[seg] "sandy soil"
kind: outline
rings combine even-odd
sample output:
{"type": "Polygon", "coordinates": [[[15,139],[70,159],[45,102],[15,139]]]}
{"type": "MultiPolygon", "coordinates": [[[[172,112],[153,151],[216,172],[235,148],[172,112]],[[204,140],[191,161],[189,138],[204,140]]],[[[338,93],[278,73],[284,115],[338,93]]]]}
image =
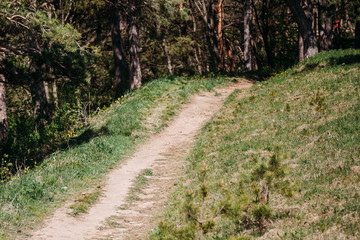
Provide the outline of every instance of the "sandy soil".
{"type": "Polygon", "coordinates": [[[204,124],[218,111],[227,97],[236,89],[242,89],[250,87],[252,83],[240,82],[210,93],[206,92],[193,97],[190,103],[185,106],[174,120],[161,132],[152,136],[147,143],[139,147],[135,154],[129,158],[126,162],[109,174],[99,201],[85,214],[79,217],[68,216],[70,202],[56,211],[53,216],[46,220],[44,228],[32,233],[32,239],[36,240],[45,239],[133,239],[147,239],[148,232],[157,224],[166,200],[175,182],[183,172],[184,159],[188,156],[196,135],[204,124]],[[138,201],[129,204],[126,199],[135,178],[145,169],[153,169],[153,175],[148,177],[148,184],[139,197],[138,201]]]}

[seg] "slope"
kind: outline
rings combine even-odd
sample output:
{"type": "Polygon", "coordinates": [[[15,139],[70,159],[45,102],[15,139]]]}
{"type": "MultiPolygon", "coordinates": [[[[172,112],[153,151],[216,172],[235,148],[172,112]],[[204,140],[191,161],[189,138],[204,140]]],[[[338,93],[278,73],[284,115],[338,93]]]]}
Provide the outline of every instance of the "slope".
{"type": "Polygon", "coordinates": [[[202,78],[192,79],[178,77],[180,78],[164,78],[151,82],[139,90],[132,92],[117,100],[108,108],[103,108],[98,116],[94,117],[91,124],[77,133],[71,132],[62,149],[54,153],[46,159],[27,159],[35,162],[35,168],[31,170],[25,170],[7,183],[0,186],[0,239],[13,239],[20,236],[27,236],[30,230],[39,227],[44,219],[65,202],[70,199],[74,199],[77,204],[72,207],[74,216],[88,211],[89,206],[99,198],[104,178],[109,171],[114,168],[133,152],[136,147],[151,135],[163,129],[175,115],[184,103],[188,102],[191,95],[203,90],[211,91],[215,86],[220,86],[228,81],[223,78],[202,78]]]}
{"type": "Polygon", "coordinates": [[[250,239],[254,238],[267,239],[360,239],[360,205],[359,201],[360,177],[360,51],[351,49],[322,53],[264,82],[257,84],[247,92],[247,97],[240,97],[242,91],[237,91],[231,95],[218,115],[204,127],[195,148],[188,159],[190,166],[187,171],[187,176],[180,180],[168,202],[167,209],[162,221],[151,235],[151,239],[250,239]],[[269,202],[266,201],[267,189],[269,193],[269,202]]]}
{"type": "MultiPolygon", "coordinates": [[[[173,152],[181,152],[186,155],[191,148],[191,144],[203,124],[208,121],[211,117],[220,107],[228,95],[236,89],[241,89],[251,87],[250,83],[243,82],[224,88],[215,90],[215,93],[204,93],[191,98],[190,103],[184,106],[174,120],[170,122],[168,126],[160,132],[150,137],[145,144],[140,146],[131,157],[124,162],[120,167],[111,171],[106,180],[102,189],[102,193],[99,199],[89,210],[88,214],[78,217],[74,217],[67,214],[70,210],[69,206],[71,203],[57,210],[52,217],[46,220],[46,227],[37,231],[32,234],[34,240],[45,239],[100,239],[100,235],[109,234],[109,231],[104,231],[102,225],[110,218],[114,219],[117,215],[123,217],[125,214],[118,209],[126,203],[126,197],[131,187],[132,183],[143,170],[152,171],[156,162],[162,160],[165,167],[171,163],[169,158],[175,160],[174,155],[182,156],[173,152]]],[[[150,224],[155,220],[150,218],[151,221],[139,223],[120,229],[115,239],[122,239],[125,231],[131,232],[127,234],[130,239],[142,239],[142,237],[135,237],[146,228],[150,224]],[[137,227],[141,225],[141,230],[137,227]]],[[[140,216],[141,210],[144,206],[139,206],[139,209],[135,209],[140,216]]],[[[114,239],[114,233],[113,231],[111,238],[107,237],[105,239],[114,239]]],[[[130,214],[127,220],[129,222],[133,214],[130,214]]],[[[150,215],[156,215],[155,211],[150,215]]],[[[147,205],[150,203],[143,203],[143,205],[147,205]]],[[[162,191],[160,195],[165,194],[162,191]]],[[[181,164],[180,160],[177,164],[181,164]]]]}

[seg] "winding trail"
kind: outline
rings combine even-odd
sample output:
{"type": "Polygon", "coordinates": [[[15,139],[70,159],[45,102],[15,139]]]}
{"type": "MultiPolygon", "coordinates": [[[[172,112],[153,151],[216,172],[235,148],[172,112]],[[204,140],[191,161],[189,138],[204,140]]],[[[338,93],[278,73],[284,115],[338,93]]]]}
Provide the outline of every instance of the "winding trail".
{"type": "Polygon", "coordinates": [[[47,220],[44,228],[32,233],[32,239],[36,240],[65,239],[79,240],[84,239],[147,239],[146,234],[157,224],[156,215],[160,214],[172,186],[181,173],[181,169],[184,163],[183,159],[188,155],[197,134],[201,128],[220,108],[228,96],[236,89],[242,89],[249,88],[252,84],[248,82],[242,81],[221,89],[217,89],[216,92],[205,92],[193,97],[189,104],[185,105],[176,118],[161,132],[152,136],[145,144],[139,147],[134,155],[129,158],[117,169],[110,172],[104,187],[102,195],[96,204],[90,209],[88,213],[76,218],[68,215],[69,203],[55,211],[54,215],[47,220]],[[149,179],[149,184],[139,202],[127,209],[119,208],[126,203],[126,198],[134,181],[141,171],[149,168],[153,169],[154,173],[149,179]],[[109,222],[116,222],[118,227],[109,227],[109,222]]]}

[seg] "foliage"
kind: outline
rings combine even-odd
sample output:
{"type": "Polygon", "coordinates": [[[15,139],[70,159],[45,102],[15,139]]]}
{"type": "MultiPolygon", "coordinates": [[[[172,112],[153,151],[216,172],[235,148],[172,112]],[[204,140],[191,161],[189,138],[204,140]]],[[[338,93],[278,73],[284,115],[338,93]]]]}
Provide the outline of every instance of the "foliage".
{"type": "MultiPolygon", "coordinates": [[[[93,0],[34,1],[35,5],[30,5],[31,1],[5,0],[0,2],[0,73],[5,75],[6,83],[9,135],[8,139],[1,143],[1,152],[8,155],[12,166],[9,170],[14,173],[26,167],[24,156],[41,158],[53,150],[63,136],[75,128],[86,124],[91,116],[126,92],[125,88],[119,91],[114,83],[114,65],[111,32],[111,1],[93,0]],[[37,110],[39,102],[42,111],[37,110]]],[[[219,39],[216,30],[219,19],[216,4],[208,4],[209,18],[213,26],[208,39],[203,18],[197,7],[202,1],[186,1],[148,0],[142,2],[141,21],[141,63],[144,82],[170,74],[168,68],[170,63],[174,75],[212,74],[209,43],[216,48],[223,41],[226,48],[225,67],[223,71],[230,74],[241,73],[242,67],[243,31],[243,3],[239,1],[224,1],[224,28],[222,32],[223,39],[219,39]],[[235,71],[231,73],[230,59],[229,50],[235,62],[235,71]]],[[[254,68],[261,81],[272,72],[277,72],[287,68],[295,63],[298,57],[298,27],[284,0],[267,1],[254,0],[252,4],[254,23],[250,28],[253,40],[254,68]]],[[[346,48],[352,44],[358,1],[328,1],[326,17],[333,21],[340,19],[340,28],[333,29],[334,39],[333,48],[346,48]]],[[[128,12],[127,5],[129,1],[118,1],[117,9],[121,12],[121,24],[120,28],[125,56],[129,55],[128,12]]],[[[322,112],[326,105],[321,92],[314,91],[314,100],[309,103],[315,111],[322,112]]],[[[127,56],[125,62],[130,61],[127,56]]],[[[288,104],[287,111],[291,109],[288,104]]]]}
{"type": "MultiPolygon", "coordinates": [[[[111,9],[116,8],[120,13],[120,28],[125,54],[124,62],[129,62],[128,1],[78,0],[27,1],[13,0],[1,0],[0,5],[0,75],[5,78],[6,100],[3,104],[7,106],[7,138],[0,142],[1,159],[0,178],[2,182],[9,180],[12,176],[37,168],[39,163],[54,151],[78,144],[78,140],[74,140],[74,136],[82,133],[85,139],[93,133],[87,131],[91,118],[98,113],[107,109],[116,101],[122,102],[122,96],[128,93],[125,87],[119,90],[115,84],[113,76],[115,71],[111,33],[111,9]]],[[[218,25],[220,20],[217,2],[193,0],[189,1],[147,0],[142,2],[140,20],[141,64],[144,81],[149,82],[154,79],[172,74],[186,76],[215,76],[219,66],[213,68],[211,53],[215,52],[215,60],[219,58],[219,46],[223,43],[226,54],[224,58],[225,66],[222,71],[232,76],[243,73],[243,1],[224,1],[223,29],[219,32],[218,25]],[[204,2],[205,9],[198,7],[204,2]]],[[[284,1],[280,0],[252,0],[253,19],[251,29],[254,72],[246,73],[249,77],[261,80],[273,73],[286,69],[297,62],[299,37],[298,26],[284,1]]],[[[328,19],[332,44],[332,48],[347,48],[353,45],[353,40],[359,33],[354,30],[355,22],[359,20],[359,1],[341,0],[328,0],[325,9],[326,15],[314,14],[313,25],[319,27],[324,19],[328,19]]],[[[358,55],[344,51],[334,51],[327,54],[320,54],[315,58],[306,60],[301,65],[285,71],[278,75],[272,74],[272,81],[282,79],[291,73],[298,76],[312,70],[320,71],[324,69],[347,66],[358,62],[358,55]]],[[[251,176],[258,181],[266,178],[268,182],[274,176],[281,179],[278,186],[284,195],[291,196],[291,182],[286,180],[287,168],[275,169],[281,158],[267,145],[264,150],[272,154],[269,164],[260,156],[251,176]]],[[[307,115],[320,120],[327,116],[327,112],[331,110],[332,93],[322,84],[306,92],[307,115]]],[[[127,137],[139,126],[139,122],[133,123],[128,122],[120,133],[127,137]]],[[[174,103],[169,105],[162,117],[163,123],[172,117],[178,105],[174,103]]],[[[290,115],[297,110],[292,101],[282,102],[282,111],[290,115]]],[[[266,94],[275,106],[280,95],[275,88],[266,94]]],[[[233,158],[224,160],[224,165],[232,165],[236,162],[233,158]]],[[[253,94],[247,101],[256,103],[257,95],[253,94]]],[[[313,5],[311,11],[319,13],[319,5],[313,5]]],[[[209,232],[218,226],[208,223],[209,232]]],[[[281,152],[285,155],[290,153],[280,145],[281,152]]],[[[270,121],[264,126],[278,126],[270,121]]],[[[304,128],[303,135],[307,134],[310,129],[304,128]]],[[[236,114],[243,111],[238,105],[236,114]]],[[[130,116],[129,121],[136,119],[130,116]]],[[[135,108],[133,114],[138,114],[135,108]]]]}

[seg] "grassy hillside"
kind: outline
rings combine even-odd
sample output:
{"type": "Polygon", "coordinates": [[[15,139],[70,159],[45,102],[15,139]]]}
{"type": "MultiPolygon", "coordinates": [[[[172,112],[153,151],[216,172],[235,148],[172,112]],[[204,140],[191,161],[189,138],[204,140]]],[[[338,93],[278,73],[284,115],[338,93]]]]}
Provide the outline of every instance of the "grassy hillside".
{"type": "Polygon", "coordinates": [[[360,239],[360,58],[360,50],[348,50],[322,53],[264,82],[256,84],[250,90],[238,91],[231,95],[222,109],[203,129],[196,146],[188,160],[189,164],[186,177],[181,179],[170,199],[163,220],[152,234],[152,239],[251,239],[255,237],[266,239],[360,239]],[[269,191],[269,200],[268,204],[261,201],[262,191],[266,192],[266,185],[269,191]]]}
{"type": "MultiPolygon", "coordinates": [[[[16,235],[25,235],[29,229],[36,228],[38,224],[58,206],[68,199],[77,199],[76,203],[72,206],[74,215],[85,212],[101,193],[102,179],[107,172],[118,165],[134,148],[151,134],[164,127],[181,106],[186,103],[190,96],[202,90],[210,90],[217,86],[226,83],[226,79],[221,78],[201,79],[193,79],[179,78],[169,79],[165,78],[151,82],[139,90],[133,92],[119,99],[109,108],[104,107],[101,113],[93,119],[91,125],[77,133],[73,132],[68,134],[68,141],[63,145],[64,149],[53,154],[44,160],[34,159],[26,160],[34,162],[35,170],[26,170],[14,177],[11,181],[0,186],[0,239],[14,239],[16,235]],[[86,197],[82,196],[81,192],[87,192],[86,197]]],[[[1,165],[0,170],[5,167],[1,165]]]]}

